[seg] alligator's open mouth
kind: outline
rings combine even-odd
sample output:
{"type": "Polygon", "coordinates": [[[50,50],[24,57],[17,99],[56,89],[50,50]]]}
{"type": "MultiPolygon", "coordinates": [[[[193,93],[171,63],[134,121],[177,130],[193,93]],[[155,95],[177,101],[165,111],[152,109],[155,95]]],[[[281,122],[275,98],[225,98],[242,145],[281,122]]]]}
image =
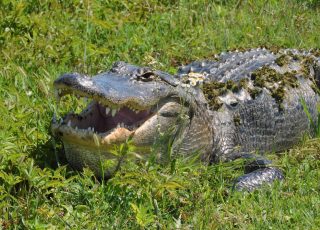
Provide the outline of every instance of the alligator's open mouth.
{"type": "Polygon", "coordinates": [[[83,145],[94,145],[98,146],[103,145],[109,145],[123,143],[131,137],[139,127],[155,114],[154,107],[146,108],[142,110],[133,109],[130,105],[125,105],[117,107],[110,107],[94,100],[92,100],[84,110],[80,114],[73,113],[69,113],[60,121],[53,122],[52,127],[53,132],[65,140],[69,140],[73,142],[78,142],[83,145]]]}
{"type": "MultiPolygon", "coordinates": [[[[65,144],[71,142],[83,147],[94,147],[92,148],[102,147],[103,151],[110,152],[111,148],[116,144],[123,143],[130,139],[132,139],[136,147],[144,149],[149,148],[153,143],[159,132],[164,132],[174,125],[177,119],[178,115],[182,112],[183,108],[176,98],[169,97],[165,99],[160,99],[154,104],[142,109],[141,104],[138,110],[137,106],[133,107],[134,103],[130,100],[126,103],[117,106],[106,99],[99,98],[92,98],[92,100],[83,111],[78,114],[70,112],[59,121],[53,121],[51,127],[54,134],[62,139],[65,144]]],[[[70,92],[56,89],[56,94],[59,99],[70,92]]],[[[76,95],[77,98],[84,96],[90,97],[90,95],[85,95],[82,92],[82,95],[76,95]]]]}

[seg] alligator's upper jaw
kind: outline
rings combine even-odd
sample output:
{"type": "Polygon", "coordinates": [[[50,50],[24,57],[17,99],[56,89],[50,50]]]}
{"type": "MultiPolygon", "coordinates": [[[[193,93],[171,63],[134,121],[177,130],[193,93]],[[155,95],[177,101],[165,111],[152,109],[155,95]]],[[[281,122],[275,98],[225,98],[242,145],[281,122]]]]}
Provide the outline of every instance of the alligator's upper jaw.
{"type": "Polygon", "coordinates": [[[63,75],[54,82],[54,86],[58,97],[62,97],[63,95],[72,93],[81,96],[90,98],[101,103],[102,104],[112,108],[127,107],[132,108],[135,110],[143,110],[156,104],[159,100],[159,99],[164,97],[171,93],[172,86],[171,88],[157,76],[149,72],[140,75],[136,74],[121,74],[110,71],[98,75],[92,78],[75,73],[76,74],[67,74],[63,75]]]}

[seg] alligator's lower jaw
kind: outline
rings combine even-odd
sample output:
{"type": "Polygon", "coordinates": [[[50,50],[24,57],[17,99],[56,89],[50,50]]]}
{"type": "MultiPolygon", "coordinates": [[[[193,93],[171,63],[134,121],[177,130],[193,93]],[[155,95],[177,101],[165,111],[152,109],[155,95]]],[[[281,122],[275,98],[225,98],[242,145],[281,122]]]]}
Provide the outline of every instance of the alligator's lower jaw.
{"type": "MultiPolygon", "coordinates": [[[[122,160],[124,160],[122,154],[116,146],[118,144],[125,143],[133,135],[134,131],[130,131],[124,128],[119,127],[113,130],[114,131],[101,140],[97,139],[99,134],[94,133],[91,131],[84,135],[81,134],[81,136],[71,132],[64,132],[63,136],[60,137],[63,143],[64,149],[65,154],[67,159],[70,164],[74,169],[81,170],[85,167],[93,171],[94,175],[100,178],[109,178],[114,175],[114,174],[120,166],[122,160]]],[[[150,148],[145,146],[135,146],[134,151],[137,152],[147,154],[150,150],[150,148]]],[[[126,158],[132,154],[129,153],[124,153],[127,154],[126,158]]],[[[136,153],[135,156],[139,156],[136,153]]]]}

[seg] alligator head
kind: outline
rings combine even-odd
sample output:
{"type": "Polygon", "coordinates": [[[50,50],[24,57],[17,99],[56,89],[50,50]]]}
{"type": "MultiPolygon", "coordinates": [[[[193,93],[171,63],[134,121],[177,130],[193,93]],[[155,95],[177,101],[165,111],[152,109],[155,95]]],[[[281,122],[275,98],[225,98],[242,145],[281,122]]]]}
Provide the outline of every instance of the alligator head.
{"type": "Polygon", "coordinates": [[[175,152],[184,154],[194,152],[209,153],[212,143],[212,131],[209,124],[209,120],[204,119],[206,115],[206,103],[201,91],[186,84],[181,85],[177,79],[166,73],[159,71],[153,71],[149,68],[142,68],[121,62],[117,62],[110,71],[97,75],[92,78],[75,73],[62,75],[54,83],[56,95],[59,99],[68,94],[73,94],[79,97],[85,97],[92,100],[81,113],[77,114],[70,112],[60,121],[53,120],[51,127],[53,134],[62,140],[67,158],[71,165],[79,170],[87,165],[98,176],[110,177],[119,166],[122,159],[114,154],[114,146],[125,143],[130,139],[135,151],[140,154],[148,154],[153,145],[163,134],[168,133],[172,136],[172,148],[175,152]],[[114,163],[109,168],[102,170],[101,162],[105,160],[110,160],[114,163]]]}

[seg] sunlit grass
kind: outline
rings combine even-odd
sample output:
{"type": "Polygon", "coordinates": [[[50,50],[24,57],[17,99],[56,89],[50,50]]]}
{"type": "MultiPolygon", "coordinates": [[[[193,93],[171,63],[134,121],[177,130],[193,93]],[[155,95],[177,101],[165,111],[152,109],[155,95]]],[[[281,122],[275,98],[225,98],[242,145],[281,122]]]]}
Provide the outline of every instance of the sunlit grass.
{"type": "Polygon", "coordinates": [[[320,16],[316,1],[207,1],[157,1],[153,0],[125,1],[72,1],[0,1],[0,8],[0,208],[0,223],[4,229],[17,227],[26,228],[113,228],[118,229],[153,228],[212,229],[216,228],[275,229],[316,229],[320,224],[320,172],[319,167],[320,139],[306,139],[295,148],[283,153],[269,156],[285,171],[286,179],[282,182],[250,194],[232,192],[230,188],[234,179],[243,173],[242,162],[206,166],[190,159],[174,159],[166,164],[157,164],[153,160],[129,163],[110,181],[98,181],[88,169],[81,173],[70,170],[66,164],[61,146],[57,143],[59,163],[63,166],[58,167],[50,135],[49,126],[55,107],[55,101],[52,89],[52,81],[62,73],[74,71],[91,74],[106,70],[114,61],[121,60],[141,65],[146,65],[172,72],[182,63],[210,56],[214,53],[242,47],[279,46],[298,48],[320,48],[320,16]]]}

